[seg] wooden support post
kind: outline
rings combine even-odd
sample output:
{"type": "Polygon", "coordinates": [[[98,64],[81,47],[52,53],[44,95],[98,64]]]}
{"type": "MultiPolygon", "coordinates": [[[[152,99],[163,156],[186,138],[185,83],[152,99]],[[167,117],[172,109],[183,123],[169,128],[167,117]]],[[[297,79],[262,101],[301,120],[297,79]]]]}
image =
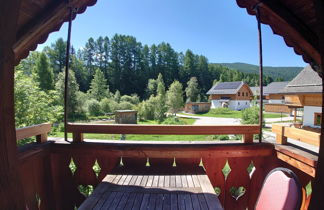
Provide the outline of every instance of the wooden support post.
{"type": "Polygon", "coordinates": [[[37,135],[36,138],[37,143],[43,143],[47,141],[48,134],[47,133],[43,133],[45,134],[37,135]]]}
{"type": "Polygon", "coordinates": [[[73,142],[83,142],[84,138],[83,140],[83,133],[75,132],[72,133],[73,138],[73,142]]]}
{"type": "Polygon", "coordinates": [[[287,138],[288,137],[284,136],[285,126],[277,126],[276,133],[276,143],[279,144],[283,144],[283,145],[287,144],[287,138]]]}
{"type": "MultiPolygon", "coordinates": [[[[315,179],[312,185],[313,187],[312,192],[312,196],[310,204],[309,209],[324,209],[324,198],[323,200],[324,194],[324,128],[324,114],[322,114],[321,123],[321,128],[322,126],[321,132],[319,152],[318,159],[318,163],[316,169],[316,174],[315,179]]],[[[318,26],[317,30],[317,34],[319,43],[321,59],[321,63],[320,65],[322,77],[322,113],[324,113],[324,93],[323,95],[324,87],[324,4],[323,0],[314,0],[314,4],[316,12],[317,26],[318,26]]]]}
{"type": "Polygon", "coordinates": [[[246,143],[253,143],[253,134],[243,134],[243,142],[246,143]]]}
{"type": "Polygon", "coordinates": [[[0,8],[0,85],[0,114],[1,118],[0,123],[0,198],[0,209],[24,209],[26,208],[23,195],[23,191],[18,170],[17,147],[14,114],[14,57],[13,46],[16,40],[17,24],[21,0],[11,0],[9,1],[2,1],[0,8]]]}

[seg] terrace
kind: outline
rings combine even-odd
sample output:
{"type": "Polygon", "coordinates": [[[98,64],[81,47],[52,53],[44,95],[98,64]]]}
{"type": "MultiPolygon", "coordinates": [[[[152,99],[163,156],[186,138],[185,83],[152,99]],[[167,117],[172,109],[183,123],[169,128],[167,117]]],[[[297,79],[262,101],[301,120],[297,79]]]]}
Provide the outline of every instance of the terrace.
{"type": "MultiPolygon", "coordinates": [[[[15,130],[13,88],[14,64],[24,57],[40,43],[46,40],[47,35],[58,28],[69,16],[72,7],[79,8],[78,13],[84,12],[88,6],[95,4],[93,0],[72,1],[68,4],[64,1],[37,1],[39,5],[32,8],[32,4],[24,0],[5,1],[1,7],[0,30],[1,34],[0,41],[0,96],[7,96],[0,105],[0,167],[0,194],[2,198],[0,202],[0,209],[73,209],[80,206],[87,196],[79,192],[79,188],[95,188],[107,174],[118,168],[143,171],[149,168],[158,168],[169,167],[177,171],[189,171],[195,166],[204,167],[209,179],[219,194],[218,198],[225,209],[253,209],[255,205],[263,180],[270,170],[279,166],[290,168],[297,174],[303,187],[303,200],[302,209],[320,209],[324,207],[323,194],[323,163],[324,145],[320,143],[320,151],[319,155],[288,145],[280,145],[253,141],[253,135],[260,132],[260,125],[234,126],[194,126],[128,125],[88,125],[67,123],[66,132],[72,133],[73,139],[69,141],[55,140],[48,141],[47,135],[51,128],[49,124],[36,125],[15,130]],[[95,141],[82,138],[87,133],[187,135],[242,134],[243,138],[241,142],[226,143],[204,142],[145,142],[95,141]],[[38,142],[17,148],[17,141],[34,136],[38,142]],[[309,190],[309,182],[313,187],[313,194],[309,190]]],[[[319,0],[314,2],[305,0],[298,3],[291,1],[262,2],[237,0],[239,6],[246,8],[249,14],[255,15],[255,5],[259,6],[261,22],[271,25],[275,33],[282,35],[289,46],[293,46],[297,53],[303,55],[305,61],[311,63],[321,76],[323,71],[324,54],[323,3],[319,0]]],[[[284,140],[285,132],[278,136],[284,140]]],[[[323,133],[319,138],[323,142],[323,133]]]]}

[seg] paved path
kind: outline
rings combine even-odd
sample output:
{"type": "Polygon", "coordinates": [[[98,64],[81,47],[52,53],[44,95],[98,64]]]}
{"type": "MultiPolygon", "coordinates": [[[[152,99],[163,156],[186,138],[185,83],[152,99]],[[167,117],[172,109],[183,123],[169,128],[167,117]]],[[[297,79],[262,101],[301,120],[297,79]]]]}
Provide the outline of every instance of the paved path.
{"type": "MultiPolygon", "coordinates": [[[[187,118],[197,119],[196,120],[194,124],[195,125],[237,125],[241,124],[240,122],[240,118],[225,118],[213,117],[197,116],[191,115],[193,116],[188,115],[180,114],[182,113],[177,113],[177,116],[187,118]]],[[[293,117],[285,117],[281,118],[269,118],[265,119],[266,123],[271,123],[276,122],[293,120],[293,117]]],[[[266,124],[270,126],[271,128],[271,124],[266,124]]]]}

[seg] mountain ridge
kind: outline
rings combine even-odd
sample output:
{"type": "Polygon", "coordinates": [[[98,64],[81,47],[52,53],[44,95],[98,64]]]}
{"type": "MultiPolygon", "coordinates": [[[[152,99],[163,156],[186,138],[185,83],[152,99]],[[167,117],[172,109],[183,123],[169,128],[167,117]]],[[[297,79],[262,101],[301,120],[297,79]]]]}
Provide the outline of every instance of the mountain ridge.
{"type": "MultiPolygon", "coordinates": [[[[264,66],[264,75],[272,77],[275,80],[291,81],[304,67],[294,66],[286,66],[278,67],[268,66],[264,66]]],[[[224,66],[231,69],[237,70],[244,73],[249,73],[258,74],[259,70],[259,66],[257,65],[250,64],[241,62],[236,62],[232,63],[214,63],[216,64],[224,66]]]]}

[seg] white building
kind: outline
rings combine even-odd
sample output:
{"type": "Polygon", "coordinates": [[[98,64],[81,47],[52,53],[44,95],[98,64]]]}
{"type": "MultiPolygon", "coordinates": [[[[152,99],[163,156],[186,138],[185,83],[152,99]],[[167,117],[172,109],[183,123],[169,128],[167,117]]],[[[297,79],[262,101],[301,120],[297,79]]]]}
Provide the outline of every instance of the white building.
{"type": "Polygon", "coordinates": [[[242,110],[250,107],[250,102],[253,96],[253,94],[251,90],[247,84],[241,81],[237,82],[225,82],[219,83],[213,86],[207,93],[210,97],[211,103],[211,108],[227,107],[233,110],[242,110]]]}

